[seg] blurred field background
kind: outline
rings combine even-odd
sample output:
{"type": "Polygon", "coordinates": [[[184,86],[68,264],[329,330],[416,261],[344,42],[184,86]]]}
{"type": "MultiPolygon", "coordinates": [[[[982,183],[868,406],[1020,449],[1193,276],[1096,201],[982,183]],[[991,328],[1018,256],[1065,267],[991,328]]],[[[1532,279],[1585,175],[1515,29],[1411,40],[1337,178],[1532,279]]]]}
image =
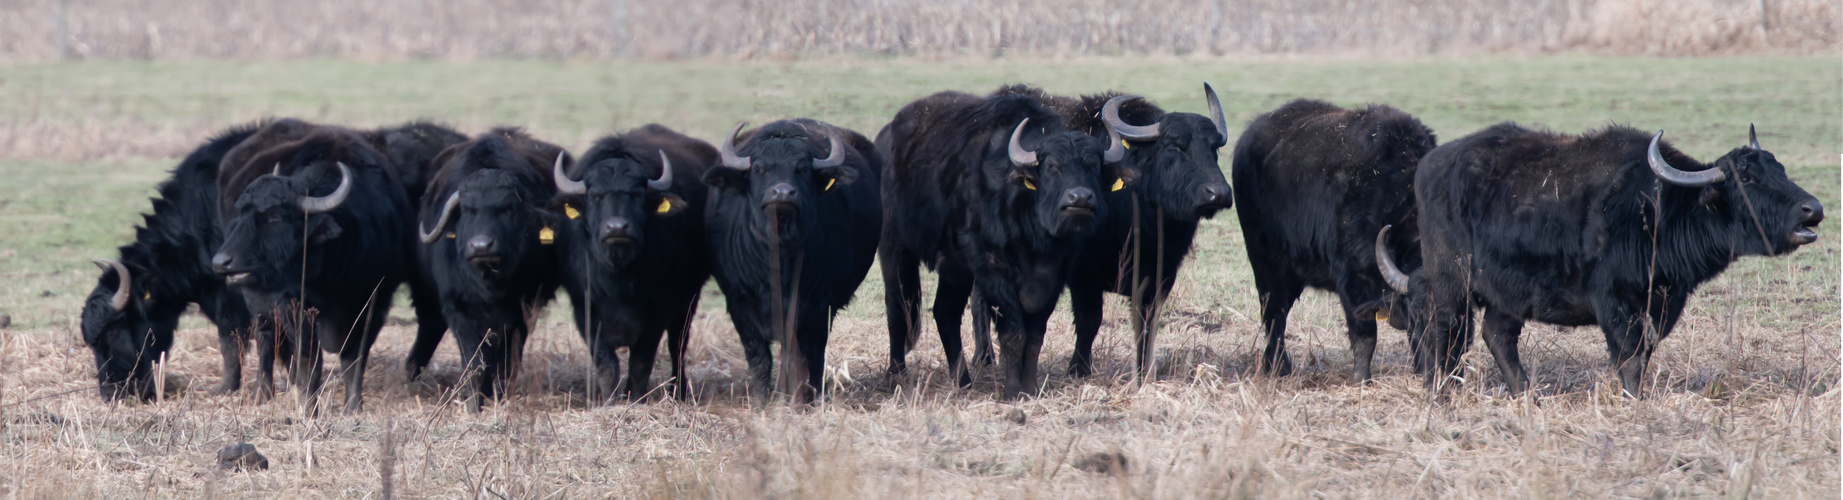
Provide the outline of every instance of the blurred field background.
{"type": "Polygon", "coordinates": [[[1535,53],[1575,50],[1621,55],[1694,55],[1752,53],[1817,54],[1835,50],[1843,6],[1832,0],[1034,0],[1011,2],[980,0],[681,0],[675,1],[585,0],[526,2],[505,0],[155,1],[119,0],[10,0],[0,10],[0,60],[39,61],[60,58],[56,38],[60,11],[68,38],[62,57],[139,59],[387,57],[468,60],[486,58],[683,58],[707,56],[780,58],[848,54],[900,56],[985,55],[1069,56],[1164,54],[1186,55],[1327,54],[1411,55],[1500,52],[1535,53]]]}
{"type": "Polygon", "coordinates": [[[1262,344],[1257,300],[1232,212],[1206,223],[1172,300],[1156,383],[1131,383],[1131,342],[1118,298],[1110,298],[1094,378],[1073,380],[1064,373],[1073,338],[1066,310],[1053,317],[1044,356],[1045,396],[1016,404],[996,402],[996,374],[983,371],[968,391],[944,383],[939,342],[930,330],[910,357],[911,375],[887,381],[882,286],[874,271],[837,323],[829,353],[832,400],[810,408],[737,397],[745,362],[713,285],[694,326],[690,361],[695,400],[584,408],[584,351],[560,300],[538,324],[515,395],[472,416],[448,400],[460,360],[447,341],[423,382],[406,384],[400,365],[413,331],[404,307],[373,349],[365,413],[303,419],[290,391],[267,406],[204,393],[220,377],[214,331],[196,315],[187,317],[166,368],[166,402],[104,406],[94,395],[94,363],[77,330],[77,310],[98,276],[87,260],[114,254],[177,158],[217,129],[276,115],[370,128],[425,117],[474,133],[510,124],[579,152],[598,136],[655,121],[712,141],[736,122],[807,116],[872,134],[905,102],[942,88],[984,93],[1004,82],[1031,82],[1063,95],[1119,89],[1146,95],[1169,110],[1203,112],[1202,81],[1220,91],[1233,137],[1251,117],[1298,97],[1392,105],[1416,115],[1448,141],[1505,119],[1571,133],[1616,123],[1661,130],[1681,150],[1707,162],[1744,143],[1750,121],[1793,178],[1834,211],[1843,208],[1843,67],[1835,57],[1838,6],[1821,2],[1401,2],[1415,11],[1354,2],[1226,3],[1214,19],[1203,3],[1078,2],[1007,7],[999,28],[970,2],[611,3],[372,2],[145,5],[70,0],[73,62],[57,62],[49,0],[0,4],[0,171],[0,312],[12,320],[0,329],[0,497],[377,498],[388,483],[397,496],[450,498],[701,497],[857,498],[872,497],[1396,498],[1615,497],[1836,498],[1839,493],[1843,284],[1838,224],[1823,223],[1821,240],[1785,258],[1746,258],[1700,290],[1647,374],[1647,399],[1621,399],[1597,328],[1526,327],[1522,351],[1537,388],[1528,399],[1507,396],[1482,345],[1467,357],[1467,382],[1448,404],[1427,404],[1400,333],[1383,328],[1375,386],[1349,385],[1350,358],[1334,296],[1309,292],[1293,312],[1290,347],[1300,374],[1281,380],[1253,374],[1262,344]],[[272,463],[266,472],[219,472],[214,451],[238,441],[253,443],[272,463]],[[1719,54],[1713,58],[1625,57],[1637,54],[1719,54]],[[1764,4],[1769,37],[1760,38],[1756,6],[1764,4]]]}

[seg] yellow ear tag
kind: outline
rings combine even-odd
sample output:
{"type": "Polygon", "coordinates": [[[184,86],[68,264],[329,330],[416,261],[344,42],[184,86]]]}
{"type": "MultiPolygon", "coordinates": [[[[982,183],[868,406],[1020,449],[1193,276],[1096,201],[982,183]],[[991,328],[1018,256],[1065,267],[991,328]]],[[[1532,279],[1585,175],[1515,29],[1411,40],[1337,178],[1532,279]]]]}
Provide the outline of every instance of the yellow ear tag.
{"type": "Polygon", "coordinates": [[[1124,188],[1125,186],[1123,179],[1116,179],[1116,182],[1111,186],[1111,191],[1118,191],[1124,188]]]}
{"type": "Polygon", "coordinates": [[[669,199],[662,198],[659,204],[656,209],[656,213],[664,214],[669,212],[671,208],[671,203],[669,199]]]}
{"type": "Polygon", "coordinates": [[[833,187],[836,182],[836,178],[828,179],[828,183],[824,190],[825,191],[829,191],[833,187]]]}
{"type": "Polygon", "coordinates": [[[1121,143],[1124,149],[1130,149],[1130,145],[1125,139],[1121,139],[1121,143]]]}
{"type": "Polygon", "coordinates": [[[1376,321],[1381,322],[1385,322],[1389,321],[1390,316],[1389,315],[1387,309],[1378,309],[1375,313],[1374,317],[1376,321]]]}
{"type": "Polygon", "coordinates": [[[546,245],[554,244],[555,235],[553,229],[549,227],[542,227],[538,233],[538,238],[541,244],[546,245]]]}
{"type": "Polygon", "coordinates": [[[151,300],[151,292],[149,291],[144,291],[143,298],[143,300],[151,300]]]}
{"type": "Polygon", "coordinates": [[[1023,183],[1027,190],[1033,190],[1033,191],[1037,189],[1032,182],[1028,179],[1023,179],[1023,183]]]}
{"type": "Polygon", "coordinates": [[[573,207],[574,206],[566,203],[564,207],[567,218],[573,220],[579,217],[580,213],[573,207]]]}
{"type": "Polygon", "coordinates": [[[456,234],[452,232],[450,232],[446,234],[446,238],[450,239],[454,239],[456,238],[456,234]]]}

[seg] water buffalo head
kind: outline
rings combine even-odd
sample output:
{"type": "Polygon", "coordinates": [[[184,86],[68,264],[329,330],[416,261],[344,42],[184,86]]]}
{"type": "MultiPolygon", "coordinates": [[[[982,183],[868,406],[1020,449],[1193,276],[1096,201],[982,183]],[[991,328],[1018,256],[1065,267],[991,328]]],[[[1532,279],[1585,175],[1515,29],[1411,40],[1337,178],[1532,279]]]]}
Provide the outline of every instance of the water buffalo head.
{"type": "Polygon", "coordinates": [[[619,268],[632,261],[644,244],[645,225],[650,217],[673,217],[684,211],[687,202],[670,191],[675,182],[671,160],[664,150],[657,150],[656,163],[647,155],[636,153],[625,155],[601,155],[591,151],[592,159],[579,168],[580,180],[572,180],[567,173],[563,155],[559,155],[553,167],[553,177],[560,193],[565,197],[580,197],[580,208],[566,205],[565,210],[579,212],[588,236],[601,244],[589,244],[591,254],[605,264],[619,268]]]}
{"type": "MultiPolygon", "coordinates": [[[[171,341],[170,336],[163,338],[154,334],[156,329],[171,330],[174,325],[158,325],[148,314],[151,283],[134,279],[137,273],[120,260],[102,259],[93,262],[104,271],[97,286],[85,303],[81,320],[81,328],[84,340],[95,356],[100,394],[104,402],[125,398],[152,398],[151,370],[158,354],[166,351],[171,341]]],[[[146,275],[146,270],[141,269],[139,274],[146,275]]]]}
{"type": "Polygon", "coordinates": [[[1788,178],[1783,165],[1769,152],[1762,148],[1751,125],[1748,145],[1733,150],[1718,159],[1707,169],[1688,171],[1674,167],[1666,157],[1683,164],[1694,161],[1661,144],[1661,130],[1651,139],[1646,156],[1647,164],[1661,181],[1687,188],[1700,188],[1696,203],[1703,209],[1725,217],[1730,237],[1724,238],[1735,242],[1737,251],[1742,254],[1773,255],[1788,253],[1819,238],[1815,228],[1824,218],[1823,207],[1817,199],[1788,178]]]}
{"type": "Polygon", "coordinates": [[[1226,144],[1226,125],[1218,98],[1207,82],[1204,88],[1210,112],[1209,118],[1190,113],[1167,113],[1150,125],[1130,125],[1121,116],[1121,105],[1143,97],[1131,95],[1113,97],[1103,107],[1103,119],[1112,130],[1131,144],[1126,161],[1143,175],[1137,187],[1150,201],[1172,216],[1185,220],[1213,217],[1217,212],[1232,207],[1232,192],[1217,162],[1217,151],[1226,144]]]}
{"type": "Polygon", "coordinates": [[[846,148],[837,131],[822,123],[805,121],[783,121],[767,125],[755,131],[743,146],[735,142],[745,123],[739,123],[725,139],[720,148],[722,166],[705,171],[704,182],[726,193],[745,197],[751,230],[764,241],[797,239],[820,222],[818,200],[855,181],[858,175],[856,167],[848,164],[846,148]]]}
{"type": "MultiPolygon", "coordinates": [[[[282,175],[279,162],[272,172],[250,182],[234,203],[234,214],[224,221],[224,242],[211,261],[213,271],[225,279],[226,284],[242,289],[246,297],[265,296],[271,306],[280,304],[279,299],[297,297],[304,277],[312,279],[321,272],[319,266],[305,261],[307,249],[338,237],[343,229],[330,213],[346,202],[356,181],[350,167],[342,162],[319,160],[295,169],[295,175],[282,175]]],[[[251,310],[261,310],[260,302],[251,302],[251,310]]]]}
{"type": "Polygon", "coordinates": [[[1138,171],[1120,164],[1127,152],[1116,131],[1109,128],[1110,140],[1105,144],[1085,134],[1060,129],[1033,129],[1027,117],[1006,137],[1009,162],[1005,169],[1006,175],[1000,190],[1007,197],[1029,205],[1042,229],[1053,237],[1082,237],[1092,233],[1105,207],[1098,192],[1117,183],[1122,186],[1136,182],[1138,171]]]}

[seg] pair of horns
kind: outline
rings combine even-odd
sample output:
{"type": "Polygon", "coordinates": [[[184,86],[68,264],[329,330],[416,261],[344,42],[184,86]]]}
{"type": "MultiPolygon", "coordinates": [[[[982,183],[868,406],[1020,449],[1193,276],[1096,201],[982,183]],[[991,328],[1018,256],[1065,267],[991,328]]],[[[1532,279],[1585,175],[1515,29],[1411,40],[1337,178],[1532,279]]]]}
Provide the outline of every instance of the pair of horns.
{"type": "MultiPolygon", "coordinates": [[[[1119,116],[1119,108],[1124,102],[1144,98],[1137,95],[1121,95],[1111,99],[1103,105],[1102,117],[1111,129],[1118,131],[1119,135],[1130,140],[1154,140],[1162,135],[1160,124],[1140,126],[1128,125],[1119,116]]],[[[1204,88],[1209,108],[1209,116],[1218,133],[1226,139],[1227,135],[1226,121],[1218,98],[1211,85],[1205,81],[1204,88]]]]}
{"type": "MultiPolygon", "coordinates": [[[[302,196],[298,202],[301,209],[308,214],[324,213],[335,209],[345,202],[351,190],[351,177],[349,169],[343,162],[336,162],[336,166],[340,170],[341,178],[340,183],[333,192],[328,195],[319,197],[311,196],[302,196]]],[[[281,163],[277,162],[270,175],[280,177],[281,163]]]]}
{"type": "Polygon", "coordinates": [[[1375,242],[1375,251],[1378,268],[1390,288],[1401,294],[1408,294],[1409,277],[1394,264],[1385,243],[1387,234],[1392,229],[1392,225],[1386,225],[1379,232],[1375,242]]]}
{"type": "MultiPolygon", "coordinates": [[[[1010,137],[1008,147],[1008,156],[1014,165],[1020,167],[1030,167],[1040,164],[1037,152],[1024,149],[1020,142],[1021,136],[1027,126],[1030,119],[1026,117],[1014,130],[1010,137]]],[[[1104,152],[1104,162],[1109,164],[1118,163],[1124,159],[1126,150],[1119,131],[1110,125],[1108,129],[1110,147],[1104,152]]]]}
{"type": "Polygon", "coordinates": [[[130,272],[120,261],[112,259],[98,259],[91,261],[105,272],[115,271],[119,279],[118,288],[111,297],[109,304],[113,311],[119,312],[124,310],[129,300],[132,287],[132,278],[130,272]]]}
{"type": "MultiPolygon", "coordinates": [[[[565,172],[563,161],[566,154],[560,151],[553,165],[553,180],[560,193],[577,195],[586,193],[586,182],[578,180],[571,180],[565,172]]],[[[673,183],[673,168],[668,156],[663,149],[658,151],[661,161],[661,172],[658,178],[647,180],[647,188],[656,191],[669,191],[673,183]]]]}
{"type": "MultiPolygon", "coordinates": [[[[1687,171],[1676,169],[1665,161],[1660,152],[1660,141],[1664,131],[1660,130],[1654,135],[1647,149],[1646,160],[1651,170],[1661,179],[1672,184],[1685,187],[1699,187],[1724,181],[1727,177],[1719,167],[1698,171],[1687,171]]],[[[1762,149],[1758,141],[1754,126],[1750,123],[1749,132],[1749,148],[1757,151],[1762,149]]]]}
{"type": "MultiPolygon", "coordinates": [[[[736,149],[735,140],[740,131],[746,126],[747,121],[738,123],[726,137],[720,148],[721,162],[726,167],[737,170],[749,170],[752,165],[751,157],[740,156],[736,149]]],[[[844,162],[844,152],[837,133],[828,126],[827,133],[829,144],[829,155],[824,158],[815,158],[813,167],[818,168],[828,168],[841,166],[844,162]]]]}

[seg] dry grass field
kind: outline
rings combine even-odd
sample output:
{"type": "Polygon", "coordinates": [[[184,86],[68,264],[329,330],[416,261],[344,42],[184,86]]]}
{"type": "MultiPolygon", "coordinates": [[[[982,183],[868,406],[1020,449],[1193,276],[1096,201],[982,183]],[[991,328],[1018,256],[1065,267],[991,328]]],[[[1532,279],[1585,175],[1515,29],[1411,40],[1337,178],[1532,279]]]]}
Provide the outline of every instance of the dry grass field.
{"type": "Polygon", "coordinates": [[[983,371],[969,390],[945,382],[938,340],[924,332],[906,378],[888,381],[880,281],[873,273],[838,322],[829,350],[831,399],[812,407],[741,398],[742,354],[713,285],[696,320],[690,360],[695,399],[585,408],[583,345],[557,304],[539,321],[515,395],[472,415],[449,398],[459,359],[445,342],[424,382],[407,384],[400,366],[414,329],[403,306],[374,349],[364,413],[304,418],[289,391],[269,405],[204,392],[220,378],[214,331],[196,315],[187,316],[165,369],[163,402],[107,406],[96,398],[93,361],[77,330],[77,312],[98,273],[88,262],[127,241],[157,182],[185,151],[217,129],[271,115],[372,127],[424,116],[473,132],[513,124],[578,151],[599,135],[655,121],[712,140],[736,121],[807,115],[871,134],[906,101],[939,89],[985,90],[1020,80],[1069,94],[1116,88],[1145,94],[1168,109],[1200,113],[1205,79],[1221,91],[1233,137],[1250,118],[1295,97],[1317,97],[1348,105],[1382,101],[1415,114],[1448,140],[1504,119],[1573,132],[1616,123],[1663,130],[1679,149],[1708,161],[1743,143],[1749,121],[1798,182],[1834,210],[1842,206],[1838,149],[1843,143],[1843,68],[1832,58],[1629,59],[1570,56],[1389,60],[1224,61],[1165,56],[1137,59],[810,60],[783,62],[136,62],[0,64],[0,312],[12,320],[0,329],[0,498],[379,498],[755,497],[1520,498],[1597,497],[1835,498],[1843,491],[1840,292],[1843,254],[1835,221],[1819,226],[1824,238],[1786,258],[1745,258],[1702,288],[1647,372],[1647,398],[1622,399],[1598,330],[1531,325],[1522,350],[1537,388],[1526,398],[1509,397],[1482,345],[1466,358],[1466,382],[1447,403],[1431,404],[1409,366],[1403,334],[1384,328],[1374,386],[1350,385],[1348,345],[1333,296],[1310,292],[1294,311],[1291,348],[1299,373],[1283,380],[1256,375],[1260,311],[1232,212],[1205,224],[1165,322],[1157,381],[1130,382],[1131,345],[1118,298],[1110,298],[1094,378],[1074,379],[1063,372],[1073,339],[1066,310],[1051,321],[1043,397],[1015,403],[998,402],[996,374],[983,371]],[[270,460],[266,472],[218,470],[215,451],[236,442],[250,442],[270,460]]]}

